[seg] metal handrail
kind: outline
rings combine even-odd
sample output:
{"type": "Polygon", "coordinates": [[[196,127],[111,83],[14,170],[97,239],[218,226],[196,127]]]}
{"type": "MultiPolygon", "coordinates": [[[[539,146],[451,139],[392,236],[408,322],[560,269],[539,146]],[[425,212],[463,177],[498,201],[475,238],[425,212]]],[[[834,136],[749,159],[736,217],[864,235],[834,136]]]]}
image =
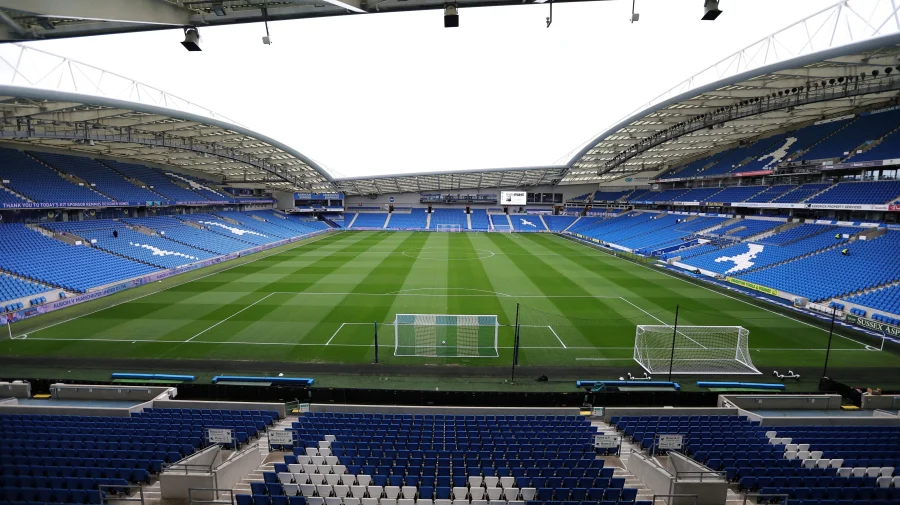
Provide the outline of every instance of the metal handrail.
{"type": "Polygon", "coordinates": [[[188,488],[188,501],[190,505],[201,504],[229,504],[234,505],[235,502],[233,489],[211,488],[188,488]],[[214,492],[214,498],[210,500],[194,500],[192,496],[194,491],[209,491],[214,492]],[[223,500],[218,498],[224,493],[229,493],[229,500],[223,500]]]}
{"type": "Polygon", "coordinates": [[[771,500],[779,498],[781,499],[780,503],[783,505],[786,504],[788,499],[789,499],[790,495],[781,493],[751,493],[747,492],[749,493],[744,493],[743,500],[743,505],[747,505],[749,497],[756,498],[756,503],[759,503],[759,498],[764,498],[767,502],[771,502],[771,500]]]}
{"type": "Polygon", "coordinates": [[[698,501],[698,495],[694,494],[654,494],[652,499],[652,503],[656,505],[657,498],[662,498],[664,503],[670,503],[669,499],[674,498],[684,498],[693,499],[694,505],[697,505],[698,501]]]}
{"type": "Polygon", "coordinates": [[[121,485],[101,484],[97,486],[100,493],[100,501],[101,505],[105,505],[109,503],[107,497],[109,494],[103,491],[107,489],[114,490],[118,495],[118,491],[124,489],[131,490],[137,488],[138,492],[138,497],[128,497],[126,491],[126,496],[122,498],[117,497],[114,499],[118,502],[138,502],[142,505],[145,505],[143,486],[131,484],[123,486],[121,485]]]}

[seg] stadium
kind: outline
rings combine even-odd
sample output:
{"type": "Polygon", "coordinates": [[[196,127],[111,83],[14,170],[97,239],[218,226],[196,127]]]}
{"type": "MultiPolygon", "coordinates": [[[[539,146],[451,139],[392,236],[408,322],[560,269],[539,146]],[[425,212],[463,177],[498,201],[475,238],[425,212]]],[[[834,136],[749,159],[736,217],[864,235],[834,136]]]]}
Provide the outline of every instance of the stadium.
{"type": "MultiPolygon", "coordinates": [[[[894,0],[841,0],[747,46],[660,94],[640,96],[643,105],[575,148],[558,163],[515,167],[340,175],[297,146],[195,103],[208,89],[187,98],[44,48],[43,43],[175,30],[188,52],[215,50],[202,34],[233,25],[265,26],[264,45],[272,45],[269,22],[340,20],[435,10],[450,29],[475,8],[523,9],[510,1],[200,1],[152,0],[63,2],[0,0],[0,505],[126,504],[317,505],[614,505],[767,503],[845,505],[900,503],[900,277],[900,20],[894,0]]],[[[699,22],[715,21],[729,6],[716,0],[691,0],[699,22]]],[[[258,90],[228,90],[231,100],[253,102],[258,90]]],[[[633,1],[631,23],[642,23],[633,1]]]]}

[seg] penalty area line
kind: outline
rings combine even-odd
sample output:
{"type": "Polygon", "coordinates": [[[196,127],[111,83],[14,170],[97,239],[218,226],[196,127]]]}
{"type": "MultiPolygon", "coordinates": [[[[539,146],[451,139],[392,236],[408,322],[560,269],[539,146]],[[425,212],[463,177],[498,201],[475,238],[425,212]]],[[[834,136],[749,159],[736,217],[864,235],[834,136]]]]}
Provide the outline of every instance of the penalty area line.
{"type": "Polygon", "coordinates": [[[550,330],[560,343],[564,349],[568,349],[568,348],[559,336],[550,325],[546,326],[549,330],[550,330]]]}
{"type": "Polygon", "coordinates": [[[205,329],[183,342],[191,342],[195,338],[225,322],[265,300],[276,293],[270,293],[252,304],[247,306],[235,313],[205,329]]]}
{"type": "Polygon", "coordinates": [[[339,327],[325,344],[327,346],[329,345],[336,336],[347,323],[342,323],[339,327]]]}

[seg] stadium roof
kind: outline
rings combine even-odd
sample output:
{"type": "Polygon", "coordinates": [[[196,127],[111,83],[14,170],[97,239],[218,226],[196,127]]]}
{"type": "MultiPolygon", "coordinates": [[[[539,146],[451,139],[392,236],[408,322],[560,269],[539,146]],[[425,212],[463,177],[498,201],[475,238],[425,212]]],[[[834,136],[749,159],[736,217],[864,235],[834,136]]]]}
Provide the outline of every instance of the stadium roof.
{"type": "MultiPolygon", "coordinates": [[[[16,44],[0,44],[0,83],[3,117],[0,121],[0,139],[24,145],[38,145],[179,167],[207,173],[223,182],[262,182],[272,189],[315,191],[341,190],[350,195],[406,191],[460,191],[487,188],[606,182],[639,172],[676,166],[754,138],[824,118],[895,103],[900,95],[900,20],[893,0],[843,0],[718,62],[657,97],[583,145],[564,166],[499,169],[335,179],[323,167],[293,149],[196,104],[110,72],[66,58],[16,44]]],[[[3,8],[31,6],[32,10],[108,5],[112,14],[148,15],[169,10],[200,9],[209,14],[213,2],[165,2],[161,0],[52,1],[48,0],[0,0],[0,25],[10,27],[9,16],[16,23],[24,23],[29,17],[3,8]]],[[[118,22],[53,20],[55,30],[72,30],[70,36],[121,31],[118,22]]],[[[239,12],[259,10],[259,2],[223,1],[232,22],[241,22],[239,12]]],[[[443,3],[426,0],[388,0],[375,6],[389,9],[394,1],[405,3],[396,9],[439,7],[443,3]]],[[[269,18],[276,9],[310,10],[309,3],[269,2],[269,18]]],[[[319,7],[330,13],[339,2],[319,7]]],[[[128,30],[152,29],[131,26],[128,30]]]]}
{"type": "Polygon", "coordinates": [[[319,191],[333,191],[334,187],[327,172],[295,150],[275,140],[223,120],[169,108],[110,98],[28,87],[0,85],[0,139],[23,147],[40,146],[78,152],[83,155],[109,156],[137,163],[148,162],[204,172],[212,179],[224,182],[244,182],[261,183],[272,189],[319,191]]]}
{"type": "MultiPolygon", "coordinates": [[[[0,0],[0,42],[50,39],[168,29],[192,26],[199,27],[271,21],[359,14],[443,9],[445,0],[0,0]]],[[[460,8],[543,3],[547,0],[453,0],[460,8]]],[[[575,2],[599,0],[554,0],[554,2],[575,2]]]]}

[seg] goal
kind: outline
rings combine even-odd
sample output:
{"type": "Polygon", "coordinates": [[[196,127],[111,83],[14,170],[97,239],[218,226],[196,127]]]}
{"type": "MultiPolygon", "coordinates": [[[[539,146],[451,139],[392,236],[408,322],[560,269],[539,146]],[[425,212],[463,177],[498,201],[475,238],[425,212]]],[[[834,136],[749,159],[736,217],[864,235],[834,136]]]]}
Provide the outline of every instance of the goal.
{"type": "Polygon", "coordinates": [[[436,314],[397,314],[394,322],[395,332],[394,356],[449,357],[498,357],[498,335],[499,323],[496,315],[458,315],[436,314]]]}
{"type": "Polygon", "coordinates": [[[678,326],[677,331],[672,326],[658,325],[637,325],[634,349],[634,360],[650,374],[668,373],[677,374],[717,374],[721,375],[734,374],[761,374],[752,363],[748,347],[749,331],[741,326],[678,326]]]}
{"type": "Polygon", "coordinates": [[[435,230],[439,232],[462,232],[462,225],[458,224],[435,224],[435,230]]]}
{"type": "Polygon", "coordinates": [[[509,233],[513,232],[513,230],[511,226],[507,224],[492,224],[490,230],[492,232],[500,232],[509,233]]]}

